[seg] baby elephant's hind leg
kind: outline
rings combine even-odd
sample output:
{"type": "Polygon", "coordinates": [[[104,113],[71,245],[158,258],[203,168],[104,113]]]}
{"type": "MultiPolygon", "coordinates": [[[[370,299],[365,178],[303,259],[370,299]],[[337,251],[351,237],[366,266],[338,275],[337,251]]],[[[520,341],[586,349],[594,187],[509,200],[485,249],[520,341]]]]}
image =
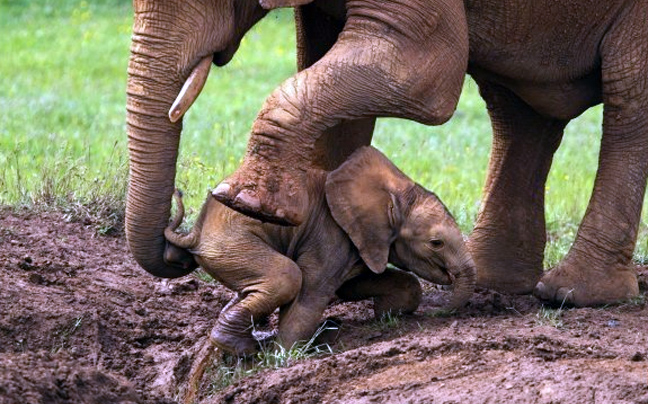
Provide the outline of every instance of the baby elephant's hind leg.
{"type": "Polygon", "coordinates": [[[366,272],[346,282],[338,289],[336,293],[339,298],[346,301],[356,301],[373,298],[374,304],[374,313],[376,318],[380,318],[387,313],[400,314],[408,314],[414,312],[418,307],[420,303],[422,294],[422,289],[418,280],[414,275],[396,269],[388,268],[381,274],[376,274],[372,272],[366,272]]]}
{"type": "Polygon", "coordinates": [[[252,335],[254,321],[258,320],[270,314],[279,307],[293,300],[301,288],[301,273],[298,266],[291,260],[274,252],[270,255],[266,254],[262,257],[257,257],[251,262],[247,260],[247,267],[233,270],[225,274],[220,273],[223,282],[227,285],[243,285],[238,289],[238,297],[228,304],[220,314],[216,324],[211,333],[211,339],[216,346],[227,351],[239,355],[250,354],[258,351],[258,343],[252,335]]]}

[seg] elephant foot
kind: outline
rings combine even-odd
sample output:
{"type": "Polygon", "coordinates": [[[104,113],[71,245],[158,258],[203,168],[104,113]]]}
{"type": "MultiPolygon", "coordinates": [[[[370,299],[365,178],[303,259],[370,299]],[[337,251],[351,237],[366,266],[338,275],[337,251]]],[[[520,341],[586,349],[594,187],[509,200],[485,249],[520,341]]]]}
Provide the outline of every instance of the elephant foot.
{"type": "Polygon", "coordinates": [[[503,242],[499,242],[487,236],[483,237],[475,237],[474,232],[467,244],[476,266],[476,286],[506,294],[531,294],[543,274],[542,263],[542,253],[535,257],[527,252],[507,250],[503,250],[502,246],[511,244],[503,242]]]}
{"type": "Polygon", "coordinates": [[[375,296],[373,299],[374,315],[376,319],[380,319],[389,313],[398,315],[405,314],[411,314],[417,309],[421,301],[422,295],[422,289],[419,282],[416,278],[412,277],[413,278],[405,288],[394,289],[390,294],[375,296]]]}
{"type": "Polygon", "coordinates": [[[252,337],[252,335],[241,335],[229,332],[221,327],[217,326],[211,332],[210,340],[215,346],[229,353],[239,356],[243,356],[255,354],[259,349],[259,344],[257,340],[252,337]]]}
{"type": "Polygon", "coordinates": [[[283,225],[299,225],[304,221],[309,203],[306,175],[305,170],[296,170],[278,166],[274,167],[257,163],[250,164],[246,161],[237,171],[218,185],[212,192],[213,197],[225,205],[246,215],[262,221],[283,225]]]}
{"type": "Polygon", "coordinates": [[[222,310],[215,326],[211,331],[210,340],[215,346],[226,352],[239,356],[243,356],[253,354],[257,352],[259,348],[259,343],[254,337],[252,333],[253,326],[251,320],[253,317],[251,312],[245,308],[239,306],[243,296],[237,294],[222,310]]]}
{"type": "Polygon", "coordinates": [[[604,267],[582,260],[570,259],[569,255],[563,262],[546,274],[537,285],[533,294],[540,299],[558,305],[565,305],[583,307],[618,303],[638,295],[639,287],[636,273],[631,266],[604,267]]]}

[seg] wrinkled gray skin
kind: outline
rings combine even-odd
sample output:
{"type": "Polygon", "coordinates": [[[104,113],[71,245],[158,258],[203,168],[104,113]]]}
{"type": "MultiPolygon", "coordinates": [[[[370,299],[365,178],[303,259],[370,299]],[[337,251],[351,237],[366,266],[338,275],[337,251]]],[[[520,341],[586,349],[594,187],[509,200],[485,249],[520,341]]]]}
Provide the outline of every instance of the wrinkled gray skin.
{"type": "Polygon", "coordinates": [[[512,293],[534,292],[545,300],[582,306],[613,303],[639,294],[632,256],[635,247],[648,170],[648,1],[467,0],[463,1],[416,0],[377,1],[349,0],[347,4],[347,24],[334,47],[315,65],[287,81],[269,97],[252,129],[248,151],[240,168],[216,188],[215,196],[226,204],[254,216],[298,224],[306,198],[300,202],[293,197],[312,158],[308,152],[321,131],[346,118],[372,116],[395,116],[438,125],[450,116],[462,83],[455,74],[467,71],[473,76],[487,105],[493,128],[493,146],[481,209],[469,245],[478,270],[478,285],[512,293]],[[598,170],[591,200],[571,250],[560,264],[541,279],[545,243],[544,190],[551,163],[567,123],[589,107],[604,103],[603,132],[598,170]]]}
{"type": "Polygon", "coordinates": [[[257,343],[253,337],[251,319],[257,320],[270,314],[280,306],[279,342],[288,349],[297,341],[308,340],[316,330],[326,306],[336,296],[348,301],[373,298],[376,317],[388,312],[412,313],[419,305],[422,289],[417,279],[405,270],[438,284],[455,284],[451,307],[464,305],[474,289],[475,269],[457,224],[438,198],[409,179],[378,151],[369,147],[363,147],[354,153],[349,160],[327,176],[327,171],[317,170],[309,174],[309,196],[314,202],[305,221],[298,227],[287,227],[260,222],[230,209],[209,196],[192,231],[185,235],[174,232],[184,217],[180,199],[178,213],[164,234],[173,245],[190,251],[203,269],[238,295],[221,313],[210,337],[216,346],[236,354],[252,353],[257,349],[257,343]],[[388,262],[403,270],[386,269],[388,262]]]}
{"type": "MultiPolygon", "coordinates": [[[[240,169],[216,188],[215,197],[236,209],[268,221],[297,224],[304,220],[309,205],[306,180],[310,168],[334,168],[357,147],[370,142],[375,116],[396,116],[428,124],[441,124],[453,115],[466,71],[477,81],[493,125],[493,145],[481,208],[469,245],[478,269],[478,285],[509,293],[535,292],[544,299],[586,305],[610,303],[638,294],[638,283],[631,263],[648,173],[648,26],[648,6],[645,1],[455,0],[325,0],[307,1],[263,0],[265,8],[306,4],[297,8],[299,70],[303,70],[278,88],[267,100],[253,126],[247,154],[240,169]],[[568,256],[540,282],[545,241],[544,188],[553,157],[567,122],[601,101],[605,109],[599,167],[590,203],[568,256]]],[[[135,258],[148,272],[165,277],[181,276],[190,269],[163,261],[165,246],[163,232],[169,215],[181,123],[172,124],[166,116],[183,83],[205,55],[219,65],[227,63],[245,32],[267,12],[254,0],[135,0],[135,22],[129,74],[128,117],[131,179],[127,207],[127,236],[135,258]]]]}

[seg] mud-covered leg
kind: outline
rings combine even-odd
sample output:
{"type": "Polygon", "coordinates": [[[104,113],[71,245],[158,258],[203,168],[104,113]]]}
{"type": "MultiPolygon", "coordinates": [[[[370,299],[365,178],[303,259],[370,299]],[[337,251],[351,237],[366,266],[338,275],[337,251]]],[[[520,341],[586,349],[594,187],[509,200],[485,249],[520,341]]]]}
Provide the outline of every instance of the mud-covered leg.
{"type": "MultiPolygon", "coordinates": [[[[398,41],[390,34],[367,35],[367,32],[396,32],[393,19],[376,17],[402,12],[398,2],[347,2],[346,19],[343,30],[332,47],[318,62],[287,80],[268,97],[252,127],[246,155],[240,167],[214,190],[214,198],[243,213],[266,221],[284,224],[300,224],[305,218],[306,210],[311,204],[305,185],[310,170],[315,168],[317,142],[325,131],[343,121],[380,116],[386,116],[413,119],[426,124],[441,124],[448,120],[456,108],[467,66],[468,39],[462,1],[432,2],[408,16],[413,18],[412,23],[400,28],[412,31],[398,36],[398,41]]],[[[339,146],[346,147],[344,140],[339,146]]]]}
{"type": "MultiPolygon", "coordinates": [[[[358,147],[371,144],[375,118],[357,120],[343,120],[338,124],[327,130],[319,137],[309,157],[312,161],[308,165],[296,162],[288,163],[285,158],[277,161],[278,166],[276,172],[289,172],[279,181],[274,180],[268,181],[263,177],[266,172],[246,168],[250,165],[260,167],[269,162],[254,158],[259,156],[251,155],[243,167],[217,187],[214,191],[215,197],[224,203],[250,216],[269,222],[296,225],[303,221],[305,212],[310,203],[303,187],[306,170],[310,167],[332,170],[336,168],[358,147]],[[248,172],[248,178],[238,174],[242,172],[248,172]]],[[[297,43],[297,58],[299,71],[306,69],[322,58],[331,48],[336,41],[345,24],[343,12],[339,19],[325,14],[314,3],[296,9],[297,43]]]]}
{"type": "Polygon", "coordinates": [[[381,274],[377,274],[370,272],[366,272],[346,282],[338,289],[336,293],[339,298],[346,301],[356,301],[373,298],[374,304],[374,313],[376,318],[380,318],[384,315],[390,312],[394,314],[408,314],[414,312],[418,307],[421,301],[422,291],[420,284],[417,278],[413,275],[396,269],[388,268],[381,274]]]}
{"type": "Polygon", "coordinates": [[[506,293],[523,294],[532,292],[543,271],[543,257],[546,240],[545,229],[544,200],[545,184],[554,154],[560,143],[566,122],[542,117],[510,91],[496,84],[477,80],[483,97],[486,101],[493,128],[492,150],[482,203],[475,227],[470,237],[468,245],[477,269],[477,285],[506,293]]]}
{"type": "Polygon", "coordinates": [[[579,306],[587,306],[612,303],[637,295],[639,291],[637,277],[631,261],[636,241],[648,170],[648,42],[638,38],[648,38],[648,12],[636,2],[635,7],[609,31],[601,47],[602,58],[604,112],[603,133],[598,169],[592,197],[572,248],[562,262],[542,279],[536,289],[536,295],[541,298],[559,303],[563,301],[579,306]]]}
{"type": "Polygon", "coordinates": [[[361,146],[369,145],[372,137],[375,119],[359,119],[350,121],[345,121],[323,132],[309,149],[310,154],[300,159],[271,160],[257,152],[248,152],[248,156],[239,169],[215,188],[212,193],[217,200],[247,215],[263,221],[283,225],[298,225],[302,223],[311,202],[306,189],[308,183],[307,176],[310,169],[334,170],[354,151],[361,146]],[[276,173],[283,173],[281,177],[273,177],[276,173]],[[266,169],[258,169],[264,165],[266,169]]]}
{"type": "Polygon", "coordinates": [[[301,288],[301,272],[296,263],[266,246],[257,251],[246,250],[245,256],[238,256],[230,252],[227,257],[220,257],[220,267],[218,273],[213,276],[230,288],[238,292],[238,296],[223,309],[211,334],[211,340],[218,347],[235,354],[247,354],[255,352],[259,346],[252,335],[253,322],[272,313],[275,309],[293,300],[301,288]]]}

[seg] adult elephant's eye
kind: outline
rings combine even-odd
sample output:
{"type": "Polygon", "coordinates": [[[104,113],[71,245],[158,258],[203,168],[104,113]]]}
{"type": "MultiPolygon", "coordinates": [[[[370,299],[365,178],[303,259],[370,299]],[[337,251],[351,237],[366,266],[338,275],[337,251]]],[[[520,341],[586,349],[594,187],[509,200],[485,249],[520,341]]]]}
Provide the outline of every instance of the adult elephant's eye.
{"type": "Polygon", "coordinates": [[[438,250],[444,247],[444,242],[441,240],[437,239],[433,239],[428,242],[433,249],[438,250]]]}

